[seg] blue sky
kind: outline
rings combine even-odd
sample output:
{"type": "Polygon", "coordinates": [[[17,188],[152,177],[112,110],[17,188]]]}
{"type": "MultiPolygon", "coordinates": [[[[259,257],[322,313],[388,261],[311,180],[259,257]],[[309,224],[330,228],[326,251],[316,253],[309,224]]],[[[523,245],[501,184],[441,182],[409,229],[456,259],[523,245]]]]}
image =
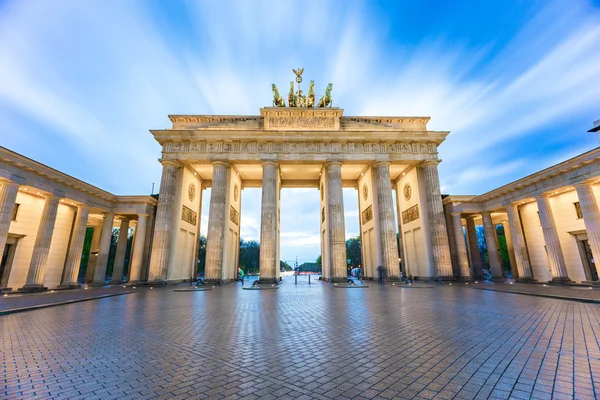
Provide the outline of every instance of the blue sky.
{"type": "MultiPolygon", "coordinates": [[[[345,109],[345,115],[431,115],[430,129],[452,131],[440,150],[440,177],[444,193],[480,194],[599,145],[594,135],[586,132],[600,116],[600,3],[576,0],[548,1],[420,1],[416,2],[302,1],[91,1],[0,1],[0,145],[117,194],[147,194],[160,179],[160,148],[147,130],[169,127],[168,114],[257,114],[260,107],[271,104],[271,82],[283,85],[291,80],[291,67],[304,66],[306,79],[315,79],[317,87],[332,81],[334,105],[345,109]]],[[[282,195],[282,258],[313,260],[318,254],[318,192],[286,189],[282,195]]],[[[243,191],[242,237],[250,239],[259,237],[260,190],[243,191]]],[[[346,191],[347,234],[358,234],[356,192],[346,191]]],[[[208,191],[204,192],[203,232],[207,224],[208,191]]]]}

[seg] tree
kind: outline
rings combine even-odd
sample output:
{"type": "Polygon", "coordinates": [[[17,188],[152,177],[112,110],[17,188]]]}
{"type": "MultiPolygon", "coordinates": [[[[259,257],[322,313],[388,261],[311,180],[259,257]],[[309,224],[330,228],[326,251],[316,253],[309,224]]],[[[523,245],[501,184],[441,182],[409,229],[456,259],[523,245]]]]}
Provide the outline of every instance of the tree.
{"type": "Polygon", "coordinates": [[[506,236],[503,224],[498,224],[500,225],[496,225],[496,231],[498,239],[498,245],[500,253],[502,265],[503,270],[509,272],[511,271],[511,267],[507,244],[506,236]]]}
{"type": "Polygon", "coordinates": [[[199,239],[198,248],[198,256],[197,273],[199,273],[203,274],[205,270],[206,254],[206,244],[207,240],[205,236],[201,235],[200,235],[199,239]]]}
{"type": "Polygon", "coordinates": [[[361,243],[360,236],[351,238],[346,241],[346,259],[350,261],[350,265],[356,267],[360,264],[362,264],[361,259],[361,243]]]}
{"type": "Polygon", "coordinates": [[[254,240],[248,241],[244,241],[242,238],[240,241],[240,246],[239,263],[245,273],[249,274],[253,273],[257,273],[259,270],[260,248],[260,244],[254,240]]]}
{"type": "Polygon", "coordinates": [[[485,239],[485,234],[483,226],[477,224],[476,229],[476,233],[478,245],[479,250],[483,265],[488,267],[486,268],[489,268],[489,259],[487,251],[487,245],[485,239]]]}
{"type": "Polygon", "coordinates": [[[288,263],[280,260],[280,270],[283,271],[292,271],[293,269],[288,263]]]}
{"type": "Polygon", "coordinates": [[[316,263],[320,270],[322,267],[322,260],[321,255],[319,255],[316,260],[316,263]]]}

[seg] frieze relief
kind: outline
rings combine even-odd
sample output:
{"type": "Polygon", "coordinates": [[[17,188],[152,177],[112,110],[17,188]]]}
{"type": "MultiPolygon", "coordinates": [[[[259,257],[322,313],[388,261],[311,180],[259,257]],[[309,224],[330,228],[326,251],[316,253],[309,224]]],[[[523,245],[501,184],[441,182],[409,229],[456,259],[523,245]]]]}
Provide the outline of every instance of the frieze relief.
{"type": "Polygon", "coordinates": [[[199,153],[314,153],[372,154],[422,154],[435,155],[437,151],[435,143],[377,142],[304,142],[238,141],[225,142],[221,141],[198,141],[194,142],[183,141],[179,142],[168,142],[164,144],[164,152],[183,153],[189,152],[199,153]]]}

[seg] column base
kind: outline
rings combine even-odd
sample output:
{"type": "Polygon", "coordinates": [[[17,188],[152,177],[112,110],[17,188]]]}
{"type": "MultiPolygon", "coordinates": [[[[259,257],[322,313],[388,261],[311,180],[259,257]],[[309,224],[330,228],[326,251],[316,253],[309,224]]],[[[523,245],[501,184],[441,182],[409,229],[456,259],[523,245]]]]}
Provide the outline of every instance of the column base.
{"type": "Polygon", "coordinates": [[[58,290],[68,290],[80,288],[80,285],[78,284],[64,284],[66,285],[62,285],[56,288],[58,290]]]}
{"type": "Polygon", "coordinates": [[[127,282],[117,281],[111,281],[107,284],[110,285],[123,285],[127,282]]]}
{"type": "Polygon", "coordinates": [[[275,278],[259,278],[256,282],[255,284],[257,285],[261,285],[263,284],[267,285],[276,284],[278,285],[280,283],[278,279],[274,277],[275,278]]]}
{"type": "Polygon", "coordinates": [[[46,291],[49,289],[41,284],[26,285],[23,287],[18,289],[19,292],[31,293],[36,292],[41,292],[46,291]]]}
{"type": "Polygon", "coordinates": [[[532,283],[536,281],[531,277],[520,277],[516,279],[517,284],[518,283],[532,283]]]}
{"type": "Polygon", "coordinates": [[[0,294],[5,292],[9,292],[12,291],[12,288],[8,287],[0,287],[0,294]]]}
{"type": "Polygon", "coordinates": [[[570,278],[566,277],[553,277],[550,283],[566,283],[571,282],[570,278]]]}
{"type": "Polygon", "coordinates": [[[155,280],[153,281],[148,281],[141,283],[140,282],[140,286],[145,286],[152,287],[156,286],[160,287],[168,285],[166,281],[159,280],[155,280]]]}
{"type": "Polygon", "coordinates": [[[91,282],[93,283],[89,283],[88,286],[93,287],[98,287],[106,286],[110,285],[104,282],[91,282]]]}
{"type": "Polygon", "coordinates": [[[473,277],[467,276],[465,277],[458,277],[456,280],[460,282],[473,282],[475,279],[473,277]]]}
{"type": "Polygon", "coordinates": [[[348,283],[348,277],[331,277],[329,280],[329,282],[334,283],[348,283]]]}

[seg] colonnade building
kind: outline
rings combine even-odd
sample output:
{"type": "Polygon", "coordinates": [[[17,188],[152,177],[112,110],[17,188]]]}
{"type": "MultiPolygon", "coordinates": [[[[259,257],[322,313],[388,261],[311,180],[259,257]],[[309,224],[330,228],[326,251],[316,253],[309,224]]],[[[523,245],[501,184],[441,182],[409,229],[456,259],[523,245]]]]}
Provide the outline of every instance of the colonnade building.
{"type": "Polygon", "coordinates": [[[121,284],[124,270],[127,282],[180,282],[196,275],[203,189],[211,188],[204,278],[209,282],[227,282],[236,278],[239,255],[242,192],[244,188],[262,188],[260,247],[260,282],[271,284],[279,280],[280,192],[283,188],[315,188],[318,192],[323,278],[334,283],[347,280],[343,187],[357,189],[363,266],[366,278],[376,278],[378,265],[385,266],[390,280],[398,279],[401,271],[421,279],[481,279],[489,266],[493,278],[501,278],[509,273],[522,280],[587,282],[599,279],[593,254],[600,254],[600,147],[480,196],[441,196],[438,172],[438,148],[449,132],[427,130],[428,117],[346,117],[340,108],[265,107],[255,116],[171,115],[171,128],[150,131],[162,147],[162,174],[158,200],[152,196],[116,196],[4,148],[0,148],[0,287],[27,290],[76,286],[79,281],[105,285],[114,227],[119,227],[111,283],[121,284]],[[85,235],[93,227],[93,235],[85,277],[79,275],[85,235]],[[502,223],[510,261],[503,272],[497,233],[498,226],[502,223]],[[483,225],[488,257],[481,257],[475,225],[483,225]],[[126,258],[127,239],[133,230],[131,257],[126,258]]]}

